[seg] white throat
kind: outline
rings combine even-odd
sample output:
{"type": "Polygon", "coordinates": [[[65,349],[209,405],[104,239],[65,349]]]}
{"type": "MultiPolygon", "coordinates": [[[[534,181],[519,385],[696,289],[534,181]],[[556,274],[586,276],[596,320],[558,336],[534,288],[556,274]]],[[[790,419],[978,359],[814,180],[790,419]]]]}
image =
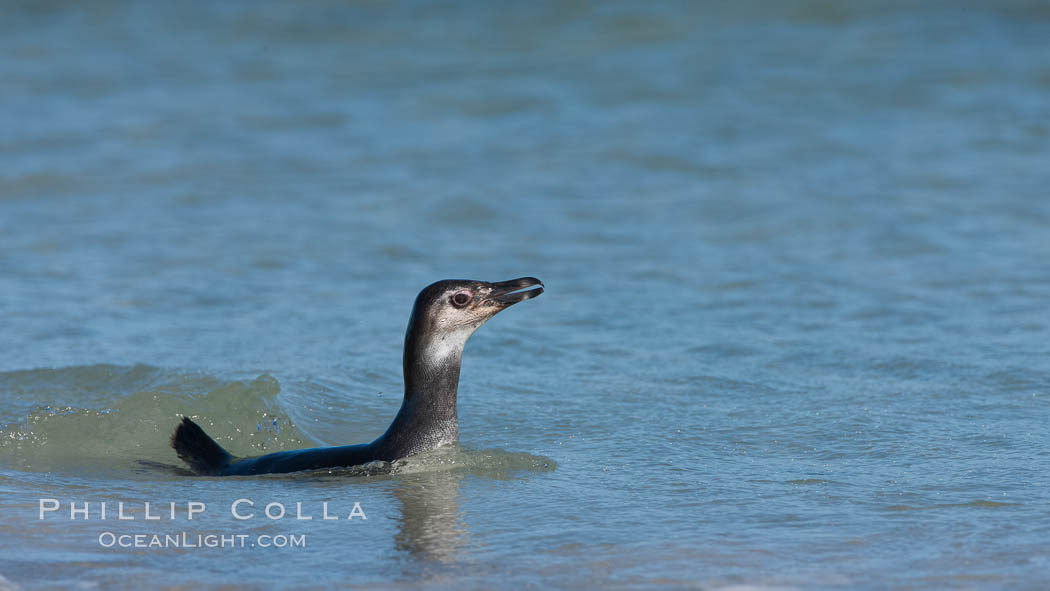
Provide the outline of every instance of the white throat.
{"type": "Polygon", "coordinates": [[[435,366],[445,365],[450,362],[458,363],[461,357],[466,342],[475,331],[477,327],[465,326],[451,331],[445,332],[429,340],[424,349],[424,357],[426,365],[435,366]]]}

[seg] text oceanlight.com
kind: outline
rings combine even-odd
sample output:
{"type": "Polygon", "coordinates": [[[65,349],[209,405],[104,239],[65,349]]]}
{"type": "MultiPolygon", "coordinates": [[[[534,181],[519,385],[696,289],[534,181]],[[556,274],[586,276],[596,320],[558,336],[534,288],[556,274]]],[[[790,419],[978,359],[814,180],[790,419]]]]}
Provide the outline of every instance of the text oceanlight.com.
{"type": "Polygon", "coordinates": [[[252,535],[248,534],[196,534],[185,532],[174,534],[122,534],[106,531],[98,535],[98,543],[104,548],[126,548],[149,549],[174,548],[192,549],[201,548],[305,548],[307,544],[307,538],[305,534],[252,535]]]}

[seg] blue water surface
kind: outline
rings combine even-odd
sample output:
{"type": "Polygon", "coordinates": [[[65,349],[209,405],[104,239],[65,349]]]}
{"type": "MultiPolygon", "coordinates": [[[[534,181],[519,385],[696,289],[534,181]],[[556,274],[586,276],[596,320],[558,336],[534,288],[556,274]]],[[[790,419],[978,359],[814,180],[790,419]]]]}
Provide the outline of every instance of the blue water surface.
{"type": "Polygon", "coordinates": [[[366,588],[1043,589],[1050,571],[1050,192],[1050,10],[1044,2],[527,2],[154,2],[12,3],[0,19],[0,458],[0,588],[366,588]],[[459,393],[460,445],[381,474],[323,474],[247,479],[193,478],[162,466],[178,464],[166,441],[180,414],[195,416],[235,453],[368,441],[383,431],[401,403],[401,339],[415,293],[434,279],[460,277],[495,281],[528,275],[544,279],[546,294],[501,313],[467,344],[459,393]],[[99,540],[104,533],[307,535],[307,548],[106,548],[99,540]],[[121,502],[138,520],[66,519],[70,503],[121,502]],[[316,520],[266,519],[260,511],[268,503],[303,504],[316,520]],[[180,518],[146,522],[143,503],[176,504],[180,518]],[[240,497],[256,502],[257,519],[236,521],[227,510],[240,497]],[[360,502],[368,520],[320,520],[324,502],[344,517],[360,502]],[[63,510],[39,519],[40,498],[61,500],[63,510]],[[190,501],[208,505],[199,522],[184,519],[190,501]]]}

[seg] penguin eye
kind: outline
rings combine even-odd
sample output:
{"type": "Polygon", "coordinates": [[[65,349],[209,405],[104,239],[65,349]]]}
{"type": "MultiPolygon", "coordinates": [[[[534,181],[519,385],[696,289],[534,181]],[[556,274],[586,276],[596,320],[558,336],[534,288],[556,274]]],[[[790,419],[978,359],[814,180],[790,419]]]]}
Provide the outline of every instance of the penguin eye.
{"type": "Polygon", "coordinates": [[[452,296],[451,301],[454,306],[460,308],[465,306],[469,303],[471,299],[471,295],[467,292],[459,292],[452,296]]]}

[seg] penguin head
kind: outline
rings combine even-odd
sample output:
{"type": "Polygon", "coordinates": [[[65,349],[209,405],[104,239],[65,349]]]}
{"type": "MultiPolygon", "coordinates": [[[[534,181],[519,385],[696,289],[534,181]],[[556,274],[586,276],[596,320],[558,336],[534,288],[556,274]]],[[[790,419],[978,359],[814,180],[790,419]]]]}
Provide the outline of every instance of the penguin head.
{"type": "Polygon", "coordinates": [[[433,283],[422,290],[416,298],[406,336],[408,342],[427,343],[428,357],[443,358],[453,353],[460,354],[467,339],[484,323],[499,312],[519,302],[536,297],[544,291],[542,281],[532,277],[524,277],[495,283],[471,280],[444,280],[433,283]]]}

